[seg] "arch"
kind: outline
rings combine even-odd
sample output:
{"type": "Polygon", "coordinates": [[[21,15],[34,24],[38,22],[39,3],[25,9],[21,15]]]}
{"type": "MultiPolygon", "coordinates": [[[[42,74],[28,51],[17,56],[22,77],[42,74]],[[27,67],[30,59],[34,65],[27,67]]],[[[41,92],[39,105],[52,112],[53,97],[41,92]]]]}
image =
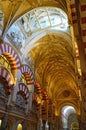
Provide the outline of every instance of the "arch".
{"type": "Polygon", "coordinates": [[[64,106],[61,111],[61,115],[62,119],[63,128],[68,128],[68,119],[71,114],[76,114],[76,111],[74,107],[67,105],[68,106],[64,106]]]}
{"type": "Polygon", "coordinates": [[[27,85],[32,84],[34,84],[34,79],[33,74],[31,70],[28,66],[29,65],[22,65],[21,69],[19,70],[21,70],[21,74],[25,74],[24,75],[26,79],[27,85]]]}
{"type": "MultiPolygon", "coordinates": [[[[37,36],[39,36],[39,32],[41,33],[41,31],[43,32],[45,30],[46,30],[46,32],[43,33],[45,33],[49,30],[49,32],[54,30],[55,32],[60,31],[61,31],[65,32],[68,26],[68,18],[66,13],[63,9],[49,6],[45,7],[47,6],[43,7],[41,7],[35,8],[30,11],[27,12],[20,17],[15,22],[10,28],[7,34],[9,37],[9,38],[13,39],[14,43],[15,43],[15,47],[20,46],[21,46],[22,50],[21,48],[22,53],[28,53],[24,50],[24,46],[26,49],[26,47],[29,42],[29,40],[33,42],[34,42],[34,38],[37,36]],[[19,44],[15,39],[16,39],[15,35],[17,35],[19,40],[19,44]],[[25,39],[27,38],[23,39],[23,36],[24,38],[26,34],[26,38],[28,33],[28,35],[27,42],[25,39]],[[21,27],[24,32],[24,36],[23,33],[21,31],[21,27]],[[45,16],[46,18],[44,21],[45,16]],[[14,30],[15,27],[15,32],[14,30]],[[12,35],[13,32],[13,37],[12,35]]],[[[31,46],[29,47],[28,48],[28,49],[32,47],[31,46]]],[[[42,34],[40,34],[42,35],[44,34],[42,34]]]]}
{"type": "Polygon", "coordinates": [[[2,44],[4,43],[0,44],[0,54],[2,54],[6,56],[9,61],[12,68],[12,70],[14,70],[20,68],[20,60],[18,56],[11,46],[7,44],[2,44]]]}
{"type": "Polygon", "coordinates": [[[28,37],[27,42],[27,43],[25,47],[24,48],[23,50],[22,48],[23,52],[22,50],[23,55],[27,56],[25,55],[29,54],[27,53],[31,51],[31,49],[32,49],[38,45],[41,43],[33,44],[35,43],[40,39],[44,37],[49,34],[49,35],[54,34],[58,35],[59,37],[64,39],[65,40],[69,43],[70,47],[72,45],[71,42],[70,38],[71,39],[70,37],[71,36],[66,33],[62,33],[64,32],[61,30],[57,31],[54,29],[48,28],[50,29],[45,30],[47,29],[42,30],[38,32],[35,32],[34,37],[33,34],[30,38],[30,40],[28,37]],[[65,36],[65,39],[64,38],[65,36]],[[28,45],[28,43],[29,43],[29,44],[28,45]]]}
{"type": "Polygon", "coordinates": [[[17,22],[21,23],[19,24],[23,26],[22,27],[25,31],[26,32],[34,32],[40,29],[43,30],[41,29],[52,27],[60,26],[62,24],[67,25],[68,20],[66,12],[62,9],[60,8],[52,7],[49,6],[45,7],[41,7],[35,8],[28,12],[22,15],[17,21],[17,22]],[[48,18],[45,20],[47,23],[46,25],[44,21],[43,23],[43,20],[45,16],[48,17],[50,18],[48,20],[48,18]],[[31,17],[27,17],[30,15],[31,13],[31,17]],[[33,19],[34,16],[35,22],[33,19]],[[58,17],[58,18],[56,17],[57,15],[58,17]],[[62,19],[63,17],[64,21],[62,19]],[[28,21],[29,18],[29,23],[28,21]],[[33,25],[36,24],[35,26],[33,25]],[[35,13],[35,17],[34,15],[35,13]],[[41,22],[40,20],[41,18],[41,22]],[[27,24],[27,28],[26,26],[27,24]]]}
{"type": "Polygon", "coordinates": [[[13,85],[13,81],[12,77],[9,73],[7,69],[3,68],[0,68],[0,75],[1,77],[2,75],[3,79],[4,77],[7,82],[9,86],[9,87],[13,85]]]}
{"type": "Polygon", "coordinates": [[[74,107],[67,105],[69,106],[65,106],[61,109],[63,110],[61,111],[63,115],[64,115],[68,118],[69,115],[73,113],[76,113],[76,111],[74,107]]]}
{"type": "Polygon", "coordinates": [[[29,95],[29,91],[27,87],[24,83],[19,83],[18,85],[17,92],[21,92],[21,90],[24,94],[26,101],[28,99],[29,95]]]}
{"type": "MultiPolygon", "coordinates": [[[[64,106],[70,106],[74,107],[75,111],[76,109],[76,114],[79,115],[80,115],[80,109],[78,109],[78,103],[76,102],[62,102],[58,105],[60,105],[60,107],[58,107],[58,111],[61,112],[61,111],[64,106]],[[77,105],[76,106],[76,104],[77,104],[77,105]]],[[[58,114],[60,114],[59,112],[58,114]]],[[[80,107],[80,106],[79,105],[79,107],[80,107]]]]}
{"type": "Polygon", "coordinates": [[[37,94],[42,94],[42,89],[40,84],[36,81],[35,80],[34,87],[35,85],[35,90],[37,94]]]}

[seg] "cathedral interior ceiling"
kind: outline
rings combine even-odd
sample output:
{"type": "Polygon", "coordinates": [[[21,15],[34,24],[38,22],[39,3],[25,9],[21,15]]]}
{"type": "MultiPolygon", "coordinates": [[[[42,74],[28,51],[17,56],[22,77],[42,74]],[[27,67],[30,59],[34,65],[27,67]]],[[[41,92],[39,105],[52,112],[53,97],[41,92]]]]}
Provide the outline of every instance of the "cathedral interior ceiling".
{"type": "MultiPolygon", "coordinates": [[[[39,38],[33,43],[33,47],[28,51],[27,49],[28,58],[30,56],[34,64],[33,68],[31,68],[35,70],[35,75],[37,80],[41,85],[42,89],[47,91],[48,94],[51,99],[54,100],[57,105],[57,106],[63,103],[63,102],[71,104],[79,105],[79,100],[78,89],[76,79],[76,65],[74,57],[74,52],[71,38],[71,34],[69,30],[65,31],[67,32],[60,32],[60,35],[58,35],[58,32],[53,33],[48,31],[48,33],[40,38],[39,38]],[[69,40],[65,39],[64,36],[65,34],[67,38],[71,40],[69,40]]],[[[68,4],[68,0],[0,0],[0,6],[3,13],[4,20],[4,24],[1,25],[2,33],[1,31],[1,35],[3,38],[7,35],[5,35],[8,31],[11,26],[17,19],[17,25],[22,29],[24,36],[28,37],[25,32],[21,25],[19,25],[18,19],[23,15],[31,10],[35,8],[42,7],[58,7],[62,9],[67,13],[69,19],[69,16],[67,8],[68,4]]],[[[48,11],[44,13],[49,13],[48,11]]],[[[21,51],[23,49],[22,47],[21,51]]],[[[25,45],[24,48],[25,50],[25,45]]]]}

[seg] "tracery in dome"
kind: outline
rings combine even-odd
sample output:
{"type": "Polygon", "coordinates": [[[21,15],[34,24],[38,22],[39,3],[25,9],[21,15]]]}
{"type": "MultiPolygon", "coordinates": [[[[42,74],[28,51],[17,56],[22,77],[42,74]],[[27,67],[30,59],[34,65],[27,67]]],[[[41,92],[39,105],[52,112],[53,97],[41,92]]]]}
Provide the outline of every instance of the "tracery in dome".
{"type": "Polygon", "coordinates": [[[39,31],[44,30],[52,30],[52,29],[56,31],[60,31],[58,30],[64,31],[68,31],[66,30],[68,26],[68,19],[66,13],[59,8],[49,7],[42,7],[40,8],[36,8],[32,10],[29,12],[28,12],[19,18],[10,28],[7,33],[8,40],[9,39],[13,40],[13,41],[17,47],[18,46],[20,48],[24,47],[27,42],[27,38],[28,40],[31,36],[35,37],[34,36],[33,34],[34,34],[39,31]]]}
{"type": "Polygon", "coordinates": [[[68,22],[67,15],[62,10],[58,8],[45,7],[43,8],[38,8],[31,11],[27,13],[19,19],[18,23],[24,26],[23,27],[23,28],[27,33],[31,31],[32,32],[36,31],[40,29],[43,29],[55,26],[63,26],[61,25],[65,24],[63,25],[67,27],[68,26],[68,22]]]}

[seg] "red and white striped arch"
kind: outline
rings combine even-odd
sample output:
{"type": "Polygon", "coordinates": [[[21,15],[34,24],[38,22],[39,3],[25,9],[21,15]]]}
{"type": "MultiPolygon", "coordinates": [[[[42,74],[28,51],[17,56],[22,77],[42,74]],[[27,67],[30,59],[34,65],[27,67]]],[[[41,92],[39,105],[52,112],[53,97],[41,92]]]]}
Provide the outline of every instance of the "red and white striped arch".
{"type": "Polygon", "coordinates": [[[24,94],[27,100],[29,96],[29,91],[27,87],[24,83],[19,83],[18,86],[18,91],[16,92],[18,92],[22,91],[24,94]]]}
{"type": "Polygon", "coordinates": [[[27,65],[23,65],[20,70],[21,70],[21,74],[25,74],[24,75],[26,79],[27,85],[34,84],[34,80],[32,71],[31,70],[27,65]]]}
{"type": "Polygon", "coordinates": [[[78,36],[79,36],[80,31],[79,33],[78,28],[78,20],[80,20],[81,26],[80,24],[81,28],[82,42],[81,44],[84,44],[85,49],[86,47],[86,2],[82,0],[80,1],[78,1],[79,7],[78,5],[75,4],[75,0],[71,0],[71,6],[70,4],[72,16],[72,21],[74,29],[75,35],[78,36]],[[76,10],[77,12],[76,8],[76,6],[78,6],[77,8],[79,8],[80,18],[81,19],[78,19],[77,14],[76,10]]]}
{"type": "Polygon", "coordinates": [[[78,31],[78,24],[77,15],[75,3],[75,0],[71,0],[70,6],[71,10],[72,20],[73,25],[75,34],[77,36],[79,32],[78,31]]]}
{"type": "Polygon", "coordinates": [[[20,66],[20,60],[18,56],[10,45],[6,44],[0,44],[0,54],[3,54],[5,57],[6,55],[6,57],[8,60],[12,68],[12,70],[18,69],[20,66]]]}
{"type": "Polygon", "coordinates": [[[36,80],[34,85],[36,89],[38,94],[41,94],[42,93],[42,89],[40,84],[39,84],[36,80]]]}
{"type": "MultiPolygon", "coordinates": [[[[81,0],[77,1],[78,0],[74,1],[76,0],[71,0],[71,6],[70,4],[72,16],[72,20],[74,31],[75,36],[76,36],[80,37],[79,36],[83,39],[79,42],[82,42],[77,44],[81,44],[82,47],[84,47],[85,51],[86,54],[86,2],[82,0],[80,1],[81,0]],[[80,30],[77,29],[81,28],[80,29],[80,30]]],[[[75,48],[76,54],[76,59],[78,67],[77,65],[78,68],[78,70],[81,74],[80,60],[79,57],[79,52],[77,47],[75,48]]]]}
{"type": "Polygon", "coordinates": [[[4,68],[0,68],[0,76],[4,78],[7,82],[9,87],[13,85],[13,80],[11,76],[8,71],[9,70],[7,70],[4,68]]]}
{"type": "Polygon", "coordinates": [[[81,20],[80,18],[81,22],[81,27],[82,35],[83,43],[86,49],[86,1],[84,2],[85,1],[80,1],[80,10],[81,20]]]}

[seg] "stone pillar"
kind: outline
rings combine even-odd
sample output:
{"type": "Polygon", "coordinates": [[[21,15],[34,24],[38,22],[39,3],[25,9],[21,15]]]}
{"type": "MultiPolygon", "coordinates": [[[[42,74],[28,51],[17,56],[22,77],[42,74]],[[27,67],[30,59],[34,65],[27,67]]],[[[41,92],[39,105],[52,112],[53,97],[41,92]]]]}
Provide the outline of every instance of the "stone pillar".
{"type": "Polygon", "coordinates": [[[55,129],[53,122],[51,123],[50,121],[49,126],[49,130],[55,130],[54,127],[55,129]]]}
{"type": "Polygon", "coordinates": [[[14,73],[15,86],[14,84],[13,89],[11,95],[11,103],[13,103],[14,104],[16,100],[16,95],[18,90],[16,89],[18,89],[18,85],[21,77],[21,71],[19,69],[18,71],[15,75],[14,73]]]}
{"type": "Polygon", "coordinates": [[[33,93],[31,92],[29,92],[29,100],[28,105],[28,109],[32,109],[32,99],[33,93]]]}
{"type": "Polygon", "coordinates": [[[48,120],[47,119],[44,125],[45,126],[45,130],[49,130],[50,128],[50,124],[48,120]]]}
{"type": "Polygon", "coordinates": [[[12,121],[13,123],[11,125],[11,129],[9,130],[17,130],[18,122],[16,119],[12,121]]]}
{"type": "MultiPolygon", "coordinates": [[[[80,87],[81,97],[80,105],[81,117],[80,126],[80,130],[84,130],[84,129],[86,130],[85,124],[86,120],[86,111],[85,113],[86,109],[86,91],[85,87],[86,88],[85,86],[86,82],[85,84],[86,78],[86,61],[85,50],[83,41],[82,32],[81,24],[80,17],[81,17],[80,14],[81,16],[80,11],[80,3],[78,3],[82,1],[74,0],[74,5],[75,5],[73,9],[74,10],[70,9],[73,11],[77,12],[76,13],[77,22],[78,23],[74,24],[73,25],[74,37],[74,41],[72,42],[76,42],[79,50],[79,54],[81,69],[82,74],[81,77],[82,75],[81,80],[81,85],[78,87],[80,87]],[[77,28],[75,28],[75,25],[76,25],[77,28]]],[[[78,80],[79,83],[80,77],[78,77],[77,81],[78,80]]]]}
{"type": "Polygon", "coordinates": [[[12,93],[11,103],[15,103],[16,99],[16,95],[18,90],[17,89],[18,83],[17,81],[16,86],[14,86],[12,93]]]}
{"type": "Polygon", "coordinates": [[[22,130],[27,130],[27,121],[25,119],[22,123],[22,130]]]}
{"type": "Polygon", "coordinates": [[[6,130],[7,126],[7,122],[8,118],[7,115],[6,115],[2,117],[1,130],[6,130]]]}
{"type": "Polygon", "coordinates": [[[60,130],[60,126],[61,118],[60,116],[56,116],[55,118],[54,125],[54,130],[60,130]]]}
{"type": "Polygon", "coordinates": [[[49,123],[49,130],[60,130],[60,124],[59,126],[60,119],[59,121],[59,116],[56,116],[55,119],[50,122],[49,123]]]}
{"type": "MultiPolygon", "coordinates": [[[[82,76],[80,89],[81,91],[81,98],[82,98],[80,106],[81,108],[81,124],[82,124],[86,123],[86,61],[85,50],[83,42],[82,31],[80,19],[80,14],[81,16],[80,11],[80,1],[75,0],[75,4],[76,10],[77,19],[78,23],[77,21],[78,26],[78,30],[79,34],[77,35],[76,36],[76,41],[78,46],[79,52],[80,61],[81,65],[82,76]]],[[[84,125],[80,125],[82,126],[80,130],[84,130],[85,129],[86,130],[86,126],[84,125]]]]}
{"type": "Polygon", "coordinates": [[[79,121],[77,121],[79,125],[79,130],[82,130],[80,129],[81,119],[81,115],[77,115],[77,120],[79,121]]]}
{"type": "Polygon", "coordinates": [[[38,123],[37,126],[37,130],[43,130],[43,126],[44,126],[42,119],[40,118],[37,123],[38,123]]]}
{"type": "Polygon", "coordinates": [[[27,110],[33,109],[32,108],[32,102],[33,98],[34,86],[33,84],[29,85],[28,84],[29,93],[29,97],[28,101],[27,110]]]}
{"type": "Polygon", "coordinates": [[[27,130],[44,130],[42,129],[37,128],[37,125],[33,122],[29,122],[29,126],[28,126],[27,130]]]}
{"type": "Polygon", "coordinates": [[[7,105],[10,105],[11,97],[11,93],[8,97],[8,100],[7,105]]]}
{"type": "Polygon", "coordinates": [[[82,97],[80,107],[81,113],[80,128],[80,130],[86,130],[86,84],[85,86],[86,82],[85,84],[86,78],[86,57],[85,52],[84,41],[83,37],[84,38],[82,33],[83,29],[82,26],[83,28],[81,20],[83,13],[81,11],[81,2],[83,6],[85,3],[85,1],[83,0],[70,0],[74,2],[73,3],[72,5],[74,5],[74,7],[72,6],[73,8],[70,10],[75,12],[72,12],[76,14],[76,20],[75,18],[75,17],[72,17],[72,20],[75,20],[77,21],[73,23],[74,27],[73,25],[74,29],[73,27],[74,33],[74,37],[75,35],[76,42],[78,46],[79,52],[79,56],[80,60],[81,68],[82,75],[81,86],[78,87],[80,87],[81,95],[81,99],[82,97]],[[76,25],[76,29],[75,27],[76,25]]]}
{"type": "Polygon", "coordinates": [[[14,88],[13,84],[11,87],[10,85],[10,93],[8,97],[7,107],[8,106],[11,104],[12,96],[14,88]]]}
{"type": "MultiPolygon", "coordinates": [[[[81,68],[82,75],[81,80],[81,85],[79,86],[80,88],[81,96],[80,107],[81,115],[81,119],[80,128],[81,126],[80,130],[86,130],[86,124],[85,126],[86,122],[86,65],[85,52],[83,44],[81,40],[81,38],[78,38],[81,36],[77,36],[76,39],[78,45],[79,51],[80,60],[81,68]]],[[[80,79],[79,77],[78,81],[78,83],[80,79]]]]}

